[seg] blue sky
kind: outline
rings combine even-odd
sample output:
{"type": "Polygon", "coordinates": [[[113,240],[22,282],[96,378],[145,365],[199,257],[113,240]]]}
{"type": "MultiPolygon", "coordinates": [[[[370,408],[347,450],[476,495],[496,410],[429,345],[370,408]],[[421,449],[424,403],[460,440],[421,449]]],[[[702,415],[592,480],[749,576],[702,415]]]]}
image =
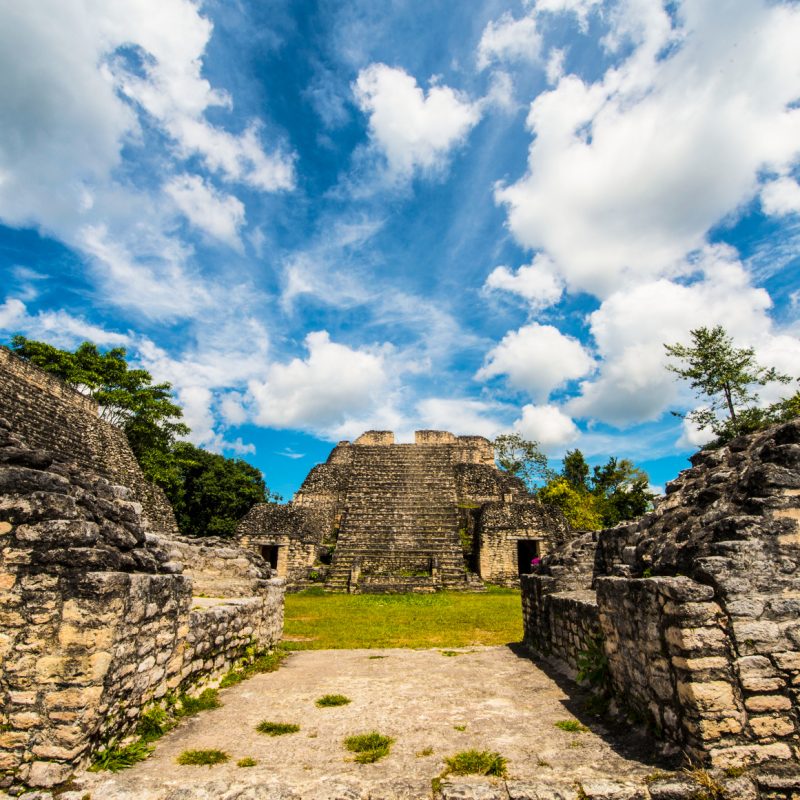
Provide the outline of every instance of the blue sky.
{"type": "MultiPolygon", "coordinates": [[[[761,361],[797,376],[800,290],[800,7],[792,2],[612,0],[444,0],[205,2],[182,0],[42,0],[34,5],[0,1],[0,256],[0,338],[20,333],[70,348],[87,338],[103,346],[126,346],[133,361],[173,384],[197,444],[252,461],[287,498],[335,442],[370,428],[393,429],[406,442],[417,427],[489,435],[514,430],[539,441],[553,459],[578,446],[596,463],[612,455],[630,457],[647,469],[656,486],[675,476],[705,436],[669,413],[696,403],[664,367],[663,342],[686,341],[690,328],[722,323],[741,345],[755,346],[761,361]]],[[[778,387],[765,387],[764,401],[778,397],[778,387]]]]}

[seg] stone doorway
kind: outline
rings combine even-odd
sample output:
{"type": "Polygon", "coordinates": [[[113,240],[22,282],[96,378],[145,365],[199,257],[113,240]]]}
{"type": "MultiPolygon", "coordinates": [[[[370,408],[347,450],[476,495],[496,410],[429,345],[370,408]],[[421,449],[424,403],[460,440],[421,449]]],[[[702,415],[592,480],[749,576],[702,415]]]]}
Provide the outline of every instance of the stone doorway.
{"type": "Polygon", "coordinates": [[[532,559],[541,557],[540,544],[540,540],[536,539],[521,539],[517,541],[517,550],[518,572],[519,576],[531,573],[532,559]]]}
{"type": "Polygon", "coordinates": [[[279,546],[274,544],[262,545],[260,548],[260,553],[263,559],[269,564],[272,569],[277,571],[279,554],[279,546]]]}

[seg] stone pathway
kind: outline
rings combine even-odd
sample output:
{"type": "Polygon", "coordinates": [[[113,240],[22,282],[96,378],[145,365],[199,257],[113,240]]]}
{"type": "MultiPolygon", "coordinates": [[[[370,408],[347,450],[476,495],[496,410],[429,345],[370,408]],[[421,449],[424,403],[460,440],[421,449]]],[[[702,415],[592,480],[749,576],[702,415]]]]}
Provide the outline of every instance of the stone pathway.
{"type": "Polygon", "coordinates": [[[77,778],[82,793],[89,792],[93,800],[256,800],[260,798],[301,798],[305,800],[370,800],[431,797],[431,779],[442,773],[444,758],[466,749],[495,750],[508,759],[508,780],[460,779],[445,786],[445,798],[534,798],[525,787],[537,782],[563,788],[564,798],[576,797],[575,781],[587,784],[604,780],[641,782],[655,768],[636,757],[640,737],[617,738],[592,721],[590,732],[568,733],[554,726],[558,720],[575,719],[567,694],[528,658],[519,656],[507,647],[465,648],[449,658],[439,650],[373,650],[309,651],[294,653],[278,672],[261,675],[221,693],[224,706],[186,721],[159,742],[153,757],[117,775],[85,773],[77,778]],[[353,762],[341,743],[346,736],[375,730],[396,739],[388,757],[367,766],[353,762]],[[179,766],[175,759],[186,749],[222,749],[232,757],[229,763],[212,767],[179,766]],[[254,730],[262,720],[300,724],[300,732],[272,738],[254,730]],[[326,693],[343,694],[353,699],[348,706],[317,709],[314,700],[326,693]],[[257,767],[241,768],[235,763],[246,756],[258,761],[257,767]]]}

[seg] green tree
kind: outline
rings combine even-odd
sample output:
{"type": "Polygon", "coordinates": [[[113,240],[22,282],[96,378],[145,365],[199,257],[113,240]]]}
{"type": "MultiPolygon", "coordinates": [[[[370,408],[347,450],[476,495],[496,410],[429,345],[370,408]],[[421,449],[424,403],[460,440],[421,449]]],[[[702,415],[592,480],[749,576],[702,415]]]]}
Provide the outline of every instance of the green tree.
{"type": "Polygon", "coordinates": [[[547,458],[541,450],[537,442],[526,440],[518,434],[504,434],[497,437],[494,441],[495,458],[500,468],[523,480],[528,488],[533,489],[540,482],[546,481],[552,476],[552,472],[549,468],[547,458]]]}
{"type": "Polygon", "coordinates": [[[556,476],[538,491],[536,496],[543,503],[554,506],[560,509],[572,528],[578,530],[597,530],[604,527],[603,517],[596,497],[586,490],[577,489],[565,476],[556,476]]]}
{"type": "Polygon", "coordinates": [[[647,474],[633,464],[630,460],[612,457],[603,465],[594,467],[591,482],[591,494],[596,498],[604,527],[610,527],[624,520],[633,519],[643,514],[650,509],[654,495],[649,490],[649,479],[647,474]]]}
{"type": "Polygon", "coordinates": [[[580,449],[576,449],[566,452],[563,461],[562,475],[576,490],[586,490],[590,469],[580,449]]]}
{"type": "Polygon", "coordinates": [[[780,403],[764,408],[759,407],[759,397],[754,387],[763,386],[770,382],[789,383],[792,379],[773,368],[766,368],[757,363],[754,348],[736,348],[731,338],[722,326],[718,325],[713,328],[700,327],[689,332],[693,343],[689,346],[680,344],[664,345],[668,354],[679,362],[667,365],[669,370],[689,382],[705,406],[686,414],[674,413],[693,422],[697,427],[710,429],[717,438],[715,444],[719,444],[741,434],[756,430],[779,420],[782,412],[790,413],[791,407],[780,403]]]}
{"type": "Polygon", "coordinates": [[[234,534],[239,521],[252,506],[275,498],[269,495],[263,476],[259,470],[241,459],[233,459],[201,449],[187,442],[178,442],[173,450],[180,479],[175,492],[170,496],[181,532],[187,535],[206,535],[229,536],[234,534]]]}

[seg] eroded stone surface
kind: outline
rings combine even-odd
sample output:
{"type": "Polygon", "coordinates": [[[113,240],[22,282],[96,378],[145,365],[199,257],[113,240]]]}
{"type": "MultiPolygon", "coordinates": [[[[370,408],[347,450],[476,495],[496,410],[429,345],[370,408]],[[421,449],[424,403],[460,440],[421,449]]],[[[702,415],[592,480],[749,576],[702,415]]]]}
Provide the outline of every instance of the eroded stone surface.
{"type": "MultiPolygon", "coordinates": [[[[556,682],[529,660],[504,647],[464,648],[460,656],[444,657],[438,650],[306,651],[295,653],[279,671],[256,677],[223,693],[224,708],[201,714],[161,740],[152,758],[119,775],[84,775],[80,780],[88,792],[112,799],[125,790],[132,797],[165,800],[177,791],[193,791],[211,775],[229,788],[241,782],[274,782],[304,798],[429,798],[432,779],[442,772],[445,757],[466,749],[493,750],[507,758],[511,796],[522,800],[526,786],[548,786],[573,800],[575,780],[583,782],[599,797],[626,798],[625,782],[642,787],[642,778],[655,767],[636,757],[640,737],[617,738],[588,719],[592,731],[574,734],[557,729],[554,722],[574,718],[568,696],[556,682]],[[374,730],[396,738],[389,756],[374,764],[362,765],[352,762],[342,744],[344,737],[374,730]],[[231,762],[211,769],[176,766],[175,759],[184,749],[223,749],[231,755],[231,762]],[[263,719],[301,724],[300,733],[271,738],[256,733],[255,726],[263,719]],[[351,705],[318,709],[313,702],[324,693],[341,693],[351,698],[351,705]],[[243,769],[234,764],[243,757],[256,758],[259,766],[243,769]]],[[[445,782],[452,797],[508,797],[506,782],[450,776],[445,782]]]]}

